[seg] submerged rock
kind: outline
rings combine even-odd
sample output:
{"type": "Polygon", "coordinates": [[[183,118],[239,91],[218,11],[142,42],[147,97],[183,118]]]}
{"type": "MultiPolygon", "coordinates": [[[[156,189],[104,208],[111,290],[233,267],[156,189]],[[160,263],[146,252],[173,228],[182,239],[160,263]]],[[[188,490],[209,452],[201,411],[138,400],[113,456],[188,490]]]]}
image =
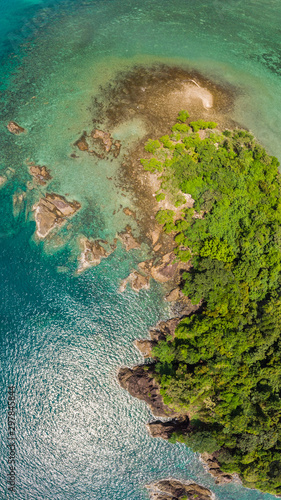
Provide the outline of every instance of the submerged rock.
{"type": "Polygon", "coordinates": [[[87,141],[86,139],[87,135],[85,131],[80,138],[74,143],[75,147],[76,145],[80,151],[87,151],[89,150],[89,146],[87,141]]]}
{"type": "Polygon", "coordinates": [[[159,417],[175,417],[180,415],[163,403],[162,397],[160,394],[160,387],[152,376],[148,365],[142,365],[131,368],[124,367],[119,370],[118,375],[118,379],[121,386],[129,392],[132,396],[144,401],[149,405],[153,414],[159,417]]]}
{"type": "Polygon", "coordinates": [[[123,210],[123,212],[125,215],[133,217],[135,220],[136,218],[136,213],[129,208],[127,207],[126,206],[123,210]]]}
{"type": "Polygon", "coordinates": [[[214,499],[214,494],[208,489],[202,486],[195,483],[185,483],[172,478],[168,479],[163,479],[146,486],[149,489],[150,499],[153,500],[210,500],[214,499]]]}
{"type": "Polygon", "coordinates": [[[48,169],[44,166],[34,165],[30,165],[29,167],[29,171],[32,176],[37,183],[41,185],[46,185],[47,181],[51,180],[52,178],[48,169]]]}
{"type": "Polygon", "coordinates": [[[21,134],[22,133],[26,132],[26,131],[23,127],[19,126],[16,122],[12,121],[10,121],[7,126],[8,129],[10,133],[17,135],[21,134]]]}
{"type": "Polygon", "coordinates": [[[13,194],[13,213],[14,217],[16,217],[24,210],[25,206],[26,192],[25,192],[20,189],[13,194]]]}
{"type": "Polygon", "coordinates": [[[96,128],[88,135],[85,131],[82,135],[73,145],[77,147],[82,151],[87,151],[88,153],[96,155],[98,158],[102,159],[107,158],[109,154],[116,158],[119,156],[121,147],[121,141],[113,139],[110,133],[96,128]]]}
{"type": "Polygon", "coordinates": [[[54,193],[46,193],[46,196],[40,199],[38,203],[33,206],[33,211],[35,211],[35,219],[37,228],[36,233],[39,238],[45,238],[54,227],[58,225],[62,225],[66,219],[76,213],[81,207],[80,203],[76,201],[71,202],[67,201],[65,197],[54,193]]]}
{"type": "Polygon", "coordinates": [[[0,175],[0,189],[7,181],[7,177],[5,176],[0,175]]]}
{"type": "Polygon", "coordinates": [[[116,158],[119,156],[121,147],[121,141],[119,140],[115,140],[117,141],[114,141],[112,149],[113,156],[116,158]]]}
{"type": "MultiPolygon", "coordinates": [[[[182,316],[190,313],[185,311],[191,310],[191,303],[185,295],[181,291],[178,285],[180,281],[182,272],[189,270],[191,265],[190,262],[185,263],[181,262],[175,262],[176,257],[173,251],[164,254],[161,258],[157,256],[151,259],[139,263],[138,266],[141,271],[148,276],[161,283],[166,283],[171,281],[174,288],[166,295],[166,300],[172,302],[178,302],[178,306],[181,302],[182,316]]],[[[162,243],[158,249],[162,247],[162,243]]]]}
{"type": "Polygon", "coordinates": [[[97,129],[96,129],[92,132],[91,136],[92,134],[93,139],[97,139],[97,140],[101,141],[102,146],[106,153],[107,152],[108,153],[111,149],[113,142],[113,140],[110,134],[110,133],[97,129]]]}
{"type": "Polygon", "coordinates": [[[116,248],[116,243],[110,246],[108,250],[100,244],[103,243],[108,246],[108,244],[102,240],[96,240],[92,241],[86,238],[81,238],[80,240],[83,250],[79,259],[79,265],[78,272],[81,272],[87,268],[100,264],[101,260],[108,257],[116,248]]]}
{"type": "Polygon", "coordinates": [[[132,234],[132,230],[130,226],[128,225],[127,224],[125,231],[118,233],[117,236],[122,243],[125,247],[126,251],[131,251],[129,250],[140,248],[140,244],[137,239],[134,238],[132,234]]]}
{"type": "Polygon", "coordinates": [[[150,278],[146,276],[144,276],[138,272],[134,271],[130,273],[128,277],[121,282],[121,287],[120,285],[119,291],[124,292],[127,286],[127,284],[130,284],[132,289],[136,292],[138,292],[142,289],[149,289],[150,285],[150,278]]]}

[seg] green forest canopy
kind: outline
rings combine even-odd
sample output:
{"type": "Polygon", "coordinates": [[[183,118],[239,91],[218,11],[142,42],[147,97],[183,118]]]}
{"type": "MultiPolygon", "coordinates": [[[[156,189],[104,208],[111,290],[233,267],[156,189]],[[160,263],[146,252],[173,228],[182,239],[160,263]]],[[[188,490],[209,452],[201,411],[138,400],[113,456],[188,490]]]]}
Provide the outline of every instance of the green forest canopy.
{"type": "Polygon", "coordinates": [[[171,134],[156,140],[149,140],[145,149],[155,157],[142,160],[145,170],[161,172],[161,195],[159,201],[167,194],[174,198],[175,206],[184,205],[183,193],[189,193],[195,201],[193,208],[183,209],[177,221],[172,210],[160,210],[156,217],[167,232],[175,232],[177,258],[184,261],[191,259],[192,265],[191,271],[183,275],[182,290],[194,304],[201,304],[199,310],[182,320],[177,328],[174,339],[168,337],[154,348],[153,354],[156,359],[155,374],[160,383],[164,402],[178,410],[189,414],[193,428],[192,434],[174,436],[196,451],[215,452],[222,469],[227,472],[237,472],[246,486],[281,495],[281,433],[280,428],[281,406],[281,335],[281,208],[279,164],[276,158],[268,155],[248,131],[240,130],[217,132],[215,123],[201,121],[186,123],[189,114],[182,110],[171,134]]]}

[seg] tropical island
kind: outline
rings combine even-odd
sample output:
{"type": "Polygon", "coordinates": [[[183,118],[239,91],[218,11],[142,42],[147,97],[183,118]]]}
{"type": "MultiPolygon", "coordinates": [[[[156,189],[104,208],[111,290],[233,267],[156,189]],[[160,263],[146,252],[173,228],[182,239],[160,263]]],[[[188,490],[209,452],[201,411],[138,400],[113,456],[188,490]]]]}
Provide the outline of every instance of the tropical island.
{"type": "MultiPolygon", "coordinates": [[[[152,250],[149,260],[140,263],[121,284],[120,291],[124,291],[128,283],[136,291],[149,288],[151,278],[170,288],[165,298],[171,302],[172,318],[157,325],[150,333],[150,339],[136,340],[136,345],[147,359],[145,364],[131,368],[120,368],[118,376],[121,386],[148,404],[156,417],[169,417],[168,421],[157,420],[147,424],[151,436],[182,442],[200,454],[205,466],[219,484],[240,478],[245,486],[281,496],[281,442],[278,428],[281,408],[280,395],[280,310],[281,244],[280,225],[281,217],[279,164],[276,158],[269,156],[249,132],[222,118],[232,94],[218,89],[207,90],[211,85],[198,75],[171,68],[161,67],[149,72],[138,68],[124,77],[114,91],[110,88],[106,94],[108,105],[95,118],[93,130],[82,134],[73,144],[74,150],[70,155],[74,163],[80,155],[92,155],[102,160],[109,157],[116,159],[120,155],[121,142],[110,134],[120,124],[140,115],[146,126],[147,136],[157,135],[146,142],[144,159],[142,139],[131,153],[123,156],[119,175],[131,185],[136,197],[138,217],[129,207],[123,208],[124,215],[137,222],[139,233],[135,239],[130,225],[116,234],[113,242],[82,237],[78,273],[98,264],[114,251],[119,240],[127,251],[139,249],[144,240],[152,250]],[[167,127],[176,116],[178,103],[187,95],[197,119],[190,120],[188,111],[181,110],[169,134],[167,127]],[[219,109],[209,112],[213,94],[219,109]],[[199,103],[201,112],[204,119],[198,119],[199,103]],[[122,114],[119,108],[122,95],[122,114]]],[[[40,198],[32,207],[39,240],[51,236],[54,229],[66,223],[82,207],[79,202],[56,193],[40,191],[40,198]]],[[[201,486],[181,483],[170,477],[148,486],[152,498],[210,498],[213,494],[201,486]]],[[[26,161],[32,179],[29,188],[45,187],[52,178],[47,167],[26,161]]],[[[8,122],[8,131],[16,136],[27,131],[15,122],[8,122]]]]}
{"type": "Polygon", "coordinates": [[[135,396],[149,403],[156,416],[169,416],[173,420],[148,424],[152,435],[184,443],[194,451],[202,453],[212,474],[227,482],[237,473],[245,486],[281,496],[281,438],[279,425],[281,413],[280,386],[280,364],[281,348],[280,337],[281,315],[280,287],[281,283],[281,215],[279,162],[275,157],[270,156],[248,131],[239,129],[219,131],[216,123],[202,120],[190,121],[188,111],[182,110],[170,134],[148,140],[144,148],[148,154],[141,161],[145,170],[157,174],[162,186],[155,194],[161,208],[156,215],[156,220],[173,239],[175,262],[185,263],[187,270],[181,274],[178,294],[188,297],[192,305],[189,313],[153,331],[151,339],[142,341],[148,363],[131,369],[122,368],[119,373],[119,382],[135,396]],[[186,206],[187,195],[191,195],[192,203],[186,206]]]}

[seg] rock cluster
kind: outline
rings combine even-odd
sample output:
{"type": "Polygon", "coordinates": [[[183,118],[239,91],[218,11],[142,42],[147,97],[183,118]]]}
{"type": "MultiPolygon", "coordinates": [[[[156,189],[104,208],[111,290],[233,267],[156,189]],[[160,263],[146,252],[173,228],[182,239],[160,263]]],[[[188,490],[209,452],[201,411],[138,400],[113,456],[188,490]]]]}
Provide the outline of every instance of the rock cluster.
{"type": "Polygon", "coordinates": [[[80,151],[87,151],[89,150],[89,146],[86,138],[87,136],[86,132],[84,132],[80,138],[74,143],[75,147],[76,145],[80,151]]]}
{"type": "Polygon", "coordinates": [[[161,283],[165,283],[175,278],[178,268],[182,263],[175,262],[175,256],[173,252],[169,252],[160,257],[156,256],[155,258],[139,263],[138,266],[140,270],[151,277],[155,280],[161,283]]]}
{"type": "Polygon", "coordinates": [[[46,167],[47,166],[41,166],[33,164],[30,164],[29,169],[30,174],[31,174],[34,179],[35,182],[40,185],[46,185],[48,181],[52,179],[52,178],[49,171],[46,167]]]}
{"type": "Polygon", "coordinates": [[[93,139],[98,139],[101,143],[105,151],[106,151],[108,154],[111,149],[113,142],[113,141],[110,134],[101,130],[97,129],[95,129],[91,134],[93,139]]]}
{"type": "MultiPolygon", "coordinates": [[[[79,266],[78,271],[79,273],[88,268],[100,264],[101,260],[108,257],[116,248],[117,244],[117,239],[121,241],[127,251],[134,249],[140,248],[140,243],[133,237],[131,228],[128,224],[124,231],[117,234],[117,238],[114,239],[113,245],[103,240],[90,240],[84,237],[80,238],[80,244],[82,247],[82,252],[79,258],[79,266]]],[[[120,291],[124,291],[127,285],[130,284],[133,290],[137,292],[142,288],[149,289],[149,279],[136,271],[133,271],[121,284],[120,291]]]]}
{"type": "MultiPolygon", "coordinates": [[[[140,271],[133,270],[127,278],[123,280],[120,287],[120,291],[123,292],[126,288],[127,284],[130,283],[133,290],[138,291],[143,288],[148,288],[150,279],[152,278],[156,281],[162,283],[172,282],[174,286],[180,279],[180,273],[190,267],[189,263],[176,262],[174,253],[172,251],[165,254],[160,257],[156,255],[154,258],[139,263],[138,267],[140,271]]],[[[179,310],[182,316],[188,314],[192,311],[197,309],[199,306],[193,306],[186,296],[185,297],[177,286],[166,296],[166,301],[177,301],[179,310]]],[[[118,233],[118,237],[122,242],[127,250],[140,247],[138,241],[132,236],[130,226],[126,226],[126,231],[122,233],[118,233]]]]}
{"type": "Polygon", "coordinates": [[[121,147],[121,141],[113,139],[110,133],[96,128],[89,135],[85,130],[80,137],[74,144],[80,151],[85,151],[96,156],[101,159],[107,158],[109,154],[116,158],[119,156],[121,147]]]}

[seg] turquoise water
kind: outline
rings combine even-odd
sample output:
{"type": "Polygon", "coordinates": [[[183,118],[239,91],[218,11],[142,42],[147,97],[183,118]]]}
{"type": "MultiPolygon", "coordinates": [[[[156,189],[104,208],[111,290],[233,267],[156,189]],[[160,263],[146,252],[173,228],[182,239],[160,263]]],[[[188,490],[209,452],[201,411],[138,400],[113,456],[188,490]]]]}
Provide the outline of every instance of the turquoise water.
{"type": "MultiPolygon", "coordinates": [[[[271,153],[281,158],[280,134],[281,130],[281,37],[279,25],[281,6],[277,0],[242,2],[238,0],[190,1],[98,1],[18,1],[2,2],[0,38],[1,58],[1,95],[0,174],[8,178],[0,193],[0,217],[1,333],[0,341],[2,382],[1,401],[1,469],[0,494],[2,499],[53,500],[139,500],[148,498],[144,484],[172,475],[179,479],[194,480],[212,489],[219,500],[268,500],[274,497],[243,488],[236,484],[218,487],[204,470],[196,455],[186,448],[149,437],[144,424],[153,417],[145,404],[132,398],[117,385],[116,376],[119,365],[134,365],[143,360],[131,342],[147,335],[147,328],[170,315],[160,286],[154,283],[150,289],[137,295],[129,290],[123,294],[118,292],[119,283],[143,257],[148,248],[127,253],[120,247],[97,267],[77,276],[78,237],[83,236],[112,239],[128,222],[119,205],[134,207],[134,199],[128,188],[108,179],[117,175],[120,159],[109,161],[95,159],[84,153],[76,160],[70,157],[73,143],[84,130],[91,130],[93,115],[93,100],[101,86],[137,64],[168,63],[197,69],[205,76],[236,89],[236,101],[229,115],[252,131],[271,153]],[[53,232],[51,238],[44,242],[36,240],[32,206],[44,191],[44,187],[28,190],[27,158],[49,168],[53,177],[48,189],[80,202],[83,208],[71,220],[69,225],[53,232]],[[6,390],[9,383],[16,386],[17,408],[17,484],[15,493],[8,496],[6,477],[8,453],[6,447],[7,420],[6,390]],[[16,120],[28,130],[27,134],[15,138],[6,131],[8,120],[16,120]],[[26,196],[19,209],[13,208],[13,195],[22,193],[26,196]]],[[[133,124],[114,130],[115,136],[122,139],[125,150],[145,132],[144,124],[137,119],[133,124]]]]}

